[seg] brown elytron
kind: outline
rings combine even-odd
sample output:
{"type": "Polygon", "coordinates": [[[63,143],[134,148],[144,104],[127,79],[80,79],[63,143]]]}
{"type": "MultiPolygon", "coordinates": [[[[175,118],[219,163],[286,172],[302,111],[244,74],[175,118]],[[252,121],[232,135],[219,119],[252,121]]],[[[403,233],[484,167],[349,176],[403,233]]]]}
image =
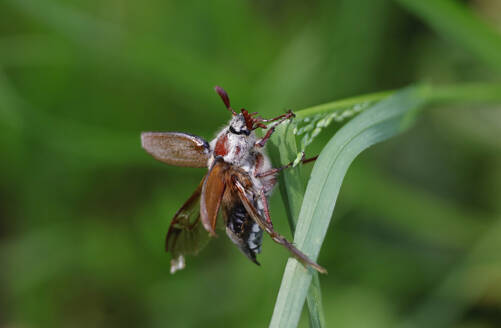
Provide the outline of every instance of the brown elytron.
{"type": "MultiPolygon", "coordinates": [[[[220,86],[215,89],[232,115],[229,125],[222,129],[210,143],[199,137],[177,132],[146,132],[141,135],[143,148],[156,159],[171,165],[190,167],[207,167],[209,171],[193,194],[175,215],[169,228],[166,239],[166,250],[172,254],[171,273],[185,267],[184,256],[198,253],[215,234],[218,213],[222,214],[226,233],[233,243],[254,263],[259,264],[255,257],[261,250],[263,230],[276,242],[282,245],[300,262],[322,273],[326,273],[325,269],[310,259],[274,230],[268,208],[268,199],[276,183],[276,174],[291,165],[287,165],[280,168],[272,168],[269,160],[264,151],[264,147],[278,125],[295,116],[291,111],[272,119],[263,119],[255,113],[249,113],[243,108],[239,114],[232,109],[227,93],[220,86]],[[258,138],[254,131],[259,128],[267,130],[262,138],[258,138]]],[[[314,159],[303,159],[304,164],[314,159]]]]}

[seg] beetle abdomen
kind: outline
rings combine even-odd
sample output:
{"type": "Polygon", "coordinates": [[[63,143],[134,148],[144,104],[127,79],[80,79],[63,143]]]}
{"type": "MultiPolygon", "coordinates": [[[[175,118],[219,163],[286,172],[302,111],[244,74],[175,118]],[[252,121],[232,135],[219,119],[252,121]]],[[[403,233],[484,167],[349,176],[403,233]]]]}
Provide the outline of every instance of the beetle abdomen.
{"type": "Polygon", "coordinates": [[[263,233],[258,224],[253,221],[241,203],[237,203],[229,212],[227,217],[226,228],[227,234],[230,238],[248,258],[257,264],[259,264],[256,259],[256,255],[261,252],[262,238],[263,233]]]}

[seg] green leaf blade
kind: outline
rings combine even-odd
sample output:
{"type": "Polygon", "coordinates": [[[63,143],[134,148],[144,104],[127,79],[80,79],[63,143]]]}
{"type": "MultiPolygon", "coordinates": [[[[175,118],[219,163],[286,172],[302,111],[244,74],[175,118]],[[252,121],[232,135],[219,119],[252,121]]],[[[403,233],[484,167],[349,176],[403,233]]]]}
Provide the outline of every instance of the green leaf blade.
{"type": "MultiPolygon", "coordinates": [[[[284,203],[290,228],[293,234],[296,228],[296,222],[300,212],[305,190],[303,181],[301,177],[301,166],[297,166],[281,172],[279,187],[282,199],[284,203]]],[[[293,132],[293,125],[280,125],[277,129],[271,141],[270,148],[272,156],[272,160],[275,167],[287,164],[294,158],[298,151],[296,142],[293,132]]],[[[309,311],[310,327],[315,328],[325,327],[325,321],[320,287],[320,283],[317,272],[314,272],[313,281],[309,288],[307,296],[307,302],[309,311]]]]}
{"type": "MultiPolygon", "coordinates": [[[[414,109],[421,107],[425,98],[421,95],[422,88],[412,87],[397,93],[389,98],[378,103],[352,120],[342,128],[338,132],[329,142],[321,153],[313,169],[306,191],[300,213],[294,240],[296,246],[316,261],[328,228],[342,181],[349,166],[356,156],[365,149],[376,143],[387,139],[397,134],[408,127],[408,114],[414,109]]],[[[307,292],[312,280],[312,274],[311,269],[306,268],[294,259],[290,258],[287,264],[271,322],[270,327],[296,327],[298,323],[307,292]]]]}

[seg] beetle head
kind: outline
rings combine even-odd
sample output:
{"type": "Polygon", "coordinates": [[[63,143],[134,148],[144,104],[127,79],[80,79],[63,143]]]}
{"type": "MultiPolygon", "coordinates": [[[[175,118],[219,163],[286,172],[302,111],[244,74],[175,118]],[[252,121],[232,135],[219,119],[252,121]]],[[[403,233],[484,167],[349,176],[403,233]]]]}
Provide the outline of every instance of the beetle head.
{"type": "Polygon", "coordinates": [[[216,86],[214,90],[218,93],[226,107],[232,114],[233,118],[230,122],[230,132],[237,134],[244,134],[249,135],[251,131],[257,129],[258,127],[263,128],[268,128],[262,123],[263,119],[260,117],[256,117],[257,113],[249,113],[246,109],[241,109],[241,113],[239,114],[236,113],[231,106],[229,96],[223,88],[216,86]]]}
{"type": "Polygon", "coordinates": [[[244,115],[242,114],[236,114],[231,120],[229,124],[229,129],[231,133],[235,134],[239,134],[250,135],[250,134],[253,129],[249,129],[247,122],[244,115]]]}

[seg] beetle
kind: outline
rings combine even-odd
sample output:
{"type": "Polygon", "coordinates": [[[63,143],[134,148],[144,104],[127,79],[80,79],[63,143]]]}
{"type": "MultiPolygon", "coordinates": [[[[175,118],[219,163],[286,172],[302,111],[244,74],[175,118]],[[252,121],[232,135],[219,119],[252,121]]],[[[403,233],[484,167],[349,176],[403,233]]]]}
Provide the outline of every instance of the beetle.
{"type": "MultiPolygon", "coordinates": [[[[261,250],[263,230],[275,241],[283,246],[298,260],[305,266],[309,266],[322,273],[326,273],[325,269],[310,259],[285,238],[274,230],[269,211],[268,200],[277,181],[277,173],[291,164],[278,168],[272,168],[271,163],[265,152],[265,146],[278,125],[294,117],[293,111],[289,111],[272,119],[265,119],[244,109],[237,113],[231,106],[228,94],[220,87],[216,85],[215,89],[232,116],[227,126],[220,130],[212,141],[208,142],[199,136],[178,132],[142,132],[141,137],[142,147],[157,160],[171,165],[187,167],[207,167],[208,171],[193,194],[175,214],[167,233],[165,245],[166,251],[172,253],[171,266],[171,274],[185,267],[185,255],[197,254],[211,238],[216,236],[215,231],[219,213],[221,212],[227,236],[251,261],[259,265],[256,256],[261,250]],[[259,128],[267,131],[262,138],[258,138],[254,131],[259,128]]],[[[303,164],[317,158],[307,159],[303,158],[303,164]]]]}

